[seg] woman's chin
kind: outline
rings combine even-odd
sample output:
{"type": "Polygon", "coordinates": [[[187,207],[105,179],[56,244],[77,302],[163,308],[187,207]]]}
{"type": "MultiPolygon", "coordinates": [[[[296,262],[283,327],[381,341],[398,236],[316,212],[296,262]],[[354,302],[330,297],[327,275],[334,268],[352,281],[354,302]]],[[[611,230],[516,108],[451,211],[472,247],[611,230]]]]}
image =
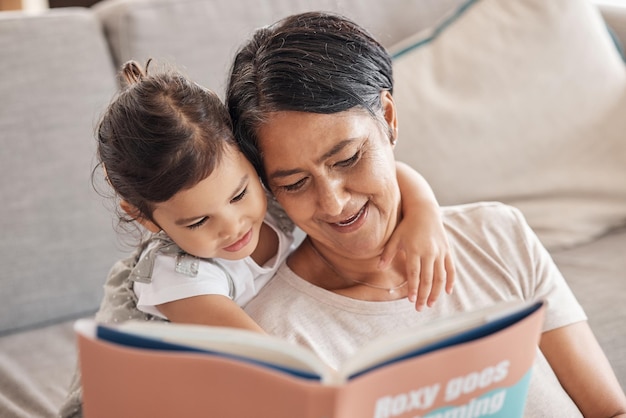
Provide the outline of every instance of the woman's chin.
{"type": "Polygon", "coordinates": [[[356,235],[352,239],[348,238],[335,242],[335,245],[329,247],[330,250],[338,254],[342,254],[346,257],[354,259],[366,259],[380,256],[383,248],[381,244],[382,240],[376,239],[370,234],[361,237],[356,235]]]}

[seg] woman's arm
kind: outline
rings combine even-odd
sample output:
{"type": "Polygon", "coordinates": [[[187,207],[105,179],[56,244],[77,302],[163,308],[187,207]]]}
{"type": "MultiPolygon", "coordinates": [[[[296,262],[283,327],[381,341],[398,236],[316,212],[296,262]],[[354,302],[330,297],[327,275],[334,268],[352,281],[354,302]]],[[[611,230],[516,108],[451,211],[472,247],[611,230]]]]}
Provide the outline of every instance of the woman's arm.
{"type": "Polygon", "coordinates": [[[422,310],[425,305],[432,306],[436,301],[445,285],[446,292],[451,293],[455,277],[455,271],[451,252],[443,225],[438,203],[432,190],[424,178],[409,166],[397,161],[397,176],[402,198],[402,219],[386,246],[381,258],[380,268],[385,268],[399,251],[405,252],[407,263],[408,295],[410,301],[415,302],[417,310],[422,310]]]}
{"type": "Polygon", "coordinates": [[[199,324],[239,328],[246,329],[258,332],[264,332],[258,324],[254,321],[232,300],[226,296],[214,294],[216,295],[203,295],[191,297],[161,304],[155,307],[172,322],[199,324]]]}
{"type": "Polygon", "coordinates": [[[561,384],[585,417],[590,418],[626,417],[626,397],[608,361],[587,322],[584,321],[545,332],[541,337],[540,348],[554,371],[561,384]]]}

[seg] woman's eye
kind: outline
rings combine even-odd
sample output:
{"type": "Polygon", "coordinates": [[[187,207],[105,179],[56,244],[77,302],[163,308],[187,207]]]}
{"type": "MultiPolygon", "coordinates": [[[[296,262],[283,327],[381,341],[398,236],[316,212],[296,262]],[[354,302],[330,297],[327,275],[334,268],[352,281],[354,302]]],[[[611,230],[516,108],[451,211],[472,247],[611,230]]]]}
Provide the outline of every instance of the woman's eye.
{"type": "Polygon", "coordinates": [[[191,225],[188,225],[187,228],[191,230],[199,228],[207,222],[209,218],[208,217],[204,217],[199,221],[191,225]]]}
{"type": "Polygon", "coordinates": [[[247,188],[248,187],[244,188],[242,192],[236,196],[231,200],[231,203],[234,203],[239,201],[242,200],[247,193],[247,188]]]}
{"type": "Polygon", "coordinates": [[[281,186],[279,187],[288,192],[293,192],[297,191],[303,187],[306,181],[306,177],[294,183],[287,185],[281,186]]]}
{"type": "Polygon", "coordinates": [[[335,164],[336,166],[343,167],[350,167],[356,164],[360,157],[360,150],[359,150],[351,157],[345,160],[340,161],[335,164]]]}

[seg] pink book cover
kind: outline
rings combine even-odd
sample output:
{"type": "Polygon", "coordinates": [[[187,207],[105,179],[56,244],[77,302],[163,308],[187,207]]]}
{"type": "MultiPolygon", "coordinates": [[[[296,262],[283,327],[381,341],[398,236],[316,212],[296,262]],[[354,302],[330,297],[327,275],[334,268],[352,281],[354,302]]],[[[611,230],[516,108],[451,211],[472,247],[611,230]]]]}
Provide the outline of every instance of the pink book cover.
{"type": "Polygon", "coordinates": [[[368,417],[375,418],[402,418],[487,417],[511,418],[522,417],[533,365],[538,347],[543,322],[544,308],[542,307],[516,324],[492,335],[473,341],[449,347],[378,369],[351,380],[342,390],[337,401],[338,406],[334,418],[368,417]]]}
{"type": "Polygon", "coordinates": [[[188,418],[226,418],[233,417],[284,418],[333,417],[335,389],[318,383],[292,377],[280,372],[230,359],[198,353],[171,352],[129,348],[79,335],[78,339],[83,387],[83,413],[85,418],[167,418],[181,417],[188,418]]]}
{"type": "Polygon", "coordinates": [[[238,418],[243,417],[274,418],[393,418],[495,417],[508,418],[522,417],[531,374],[542,326],[544,306],[514,324],[490,335],[392,363],[366,372],[343,383],[323,384],[318,381],[300,378],[266,367],[220,356],[194,352],[162,351],[124,346],[79,333],[78,344],[83,390],[83,410],[85,418],[200,417],[238,418]]]}

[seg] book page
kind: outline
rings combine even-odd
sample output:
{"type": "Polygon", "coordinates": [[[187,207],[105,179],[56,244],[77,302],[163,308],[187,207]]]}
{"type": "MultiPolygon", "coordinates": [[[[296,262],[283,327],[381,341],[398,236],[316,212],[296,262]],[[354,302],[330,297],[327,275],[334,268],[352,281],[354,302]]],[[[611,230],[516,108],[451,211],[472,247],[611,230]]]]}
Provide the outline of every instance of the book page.
{"type": "Polygon", "coordinates": [[[284,369],[294,370],[296,375],[301,372],[315,374],[323,382],[328,382],[334,380],[332,376],[335,372],[309,350],[273,336],[240,329],[200,325],[161,322],[139,321],[128,321],[115,326],[117,330],[164,341],[224,354],[225,355],[249,359],[269,365],[274,365],[284,369]]]}

